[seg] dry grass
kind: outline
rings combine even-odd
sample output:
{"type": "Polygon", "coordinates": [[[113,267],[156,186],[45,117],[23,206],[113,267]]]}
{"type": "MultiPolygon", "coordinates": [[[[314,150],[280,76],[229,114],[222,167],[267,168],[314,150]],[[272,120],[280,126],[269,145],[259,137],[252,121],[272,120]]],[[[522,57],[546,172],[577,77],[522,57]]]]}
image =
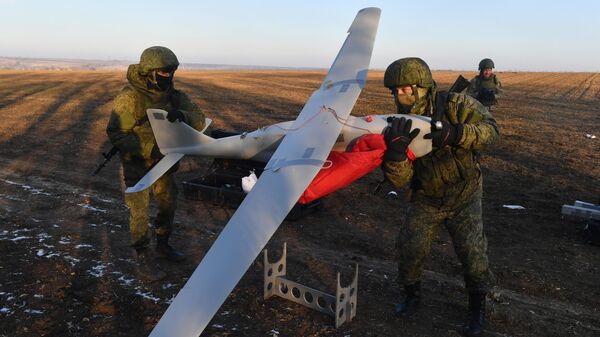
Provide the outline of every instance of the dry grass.
{"type": "MultiPolygon", "coordinates": [[[[174,285],[171,289],[142,284],[140,289],[121,284],[116,273],[131,275],[131,250],[127,247],[126,209],[122,206],[117,164],[112,162],[98,178],[88,176],[100,159],[99,152],[109,148],[104,132],[114,97],[126,83],[124,71],[0,71],[0,224],[0,307],[10,307],[12,314],[0,313],[0,336],[145,336],[166,308],[166,301],[180,288],[231,215],[233,210],[181,200],[175,242],[187,248],[191,260],[180,266],[165,266],[174,285]],[[10,241],[11,232],[25,229],[32,235],[50,234],[44,243],[55,246],[49,249],[36,240],[10,241]],[[107,274],[99,279],[89,274],[100,261],[107,265],[107,274]],[[36,256],[37,250],[61,249],[60,256],[49,258],[36,256]],[[151,292],[160,298],[158,305],[135,294],[138,290],[151,292]],[[23,311],[22,302],[46,312],[40,316],[23,311]],[[96,249],[76,250],[73,245],[90,243],[96,249]],[[106,208],[108,212],[93,211],[80,205],[106,208]],[[20,299],[18,304],[2,294],[11,293],[20,299]],[[77,264],[65,258],[67,253],[81,260],[77,264]],[[57,243],[67,236],[72,244],[57,243]],[[34,187],[49,195],[31,192],[34,187]],[[43,294],[44,298],[34,298],[32,294],[43,294]]],[[[498,73],[507,94],[494,114],[501,129],[501,141],[483,157],[485,181],[484,209],[491,263],[508,305],[493,303],[489,330],[496,336],[525,336],[533,333],[546,336],[597,335],[600,330],[598,285],[600,278],[597,247],[588,246],[581,236],[582,222],[560,216],[560,205],[579,199],[597,202],[600,191],[600,140],[586,138],[586,133],[600,137],[600,76],[596,73],[498,73]],[[502,208],[502,204],[522,204],[527,210],[520,213],[502,208]]],[[[285,240],[290,246],[290,269],[299,282],[328,286],[337,269],[351,274],[353,261],[361,263],[357,321],[334,330],[328,317],[279,301],[261,302],[261,265],[255,263],[221,309],[213,323],[226,325],[227,329],[209,328],[206,336],[261,336],[276,328],[284,336],[393,336],[399,331],[414,336],[455,336],[464,313],[464,295],[460,282],[461,269],[454,256],[449,238],[442,232],[428,262],[424,288],[428,295],[422,314],[409,322],[390,317],[389,312],[398,295],[394,281],[394,237],[406,206],[403,199],[391,201],[370,193],[381,177],[379,171],[326,198],[327,209],[298,223],[284,223],[270,242],[269,249],[278,251],[285,240]]],[[[213,128],[248,130],[295,118],[312,92],[320,86],[325,71],[179,71],[176,78],[176,86],[190,95],[214,122],[213,128]]],[[[382,84],[383,72],[370,72],[367,85],[354,108],[353,115],[385,114],[394,112],[393,100],[382,84]]],[[[178,179],[187,179],[199,174],[190,170],[207,163],[188,159],[182,166],[178,179]]],[[[433,73],[440,88],[448,88],[459,73],[443,71],[433,73]]],[[[463,74],[469,79],[476,73],[463,74]]]]}

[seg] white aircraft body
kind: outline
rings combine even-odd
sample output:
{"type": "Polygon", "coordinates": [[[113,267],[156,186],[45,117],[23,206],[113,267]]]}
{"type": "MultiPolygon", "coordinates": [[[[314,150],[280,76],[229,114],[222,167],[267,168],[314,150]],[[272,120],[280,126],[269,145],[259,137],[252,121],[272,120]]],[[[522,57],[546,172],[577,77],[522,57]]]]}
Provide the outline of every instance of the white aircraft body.
{"type": "MultiPolygon", "coordinates": [[[[299,131],[303,126],[293,127],[294,121],[283,122],[264,127],[248,133],[216,139],[208,136],[179,121],[169,122],[166,118],[167,112],[159,109],[148,109],[148,115],[158,146],[165,157],[134,186],[127,189],[127,193],[138,192],[150,186],[172,166],[185,155],[235,159],[250,159],[266,163],[277,149],[286,133],[299,131]]],[[[412,129],[418,128],[422,130],[409,146],[416,158],[429,154],[432,148],[431,140],[422,138],[430,129],[430,118],[422,116],[394,114],[396,115],[379,115],[360,117],[349,116],[345,121],[336,120],[342,127],[331,151],[346,151],[356,139],[366,134],[382,134],[384,130],[389,124],[387,120],[391,117],[403,117],[412,120],[412,129]]],[[[331,114],[337,118],[337,112],[327,108],[322,108],[318,113],[331,114]]],[[[208,118],[207,125],[211,122],[208,118]]]]}
{"type": "MultiPolygon", "coordinates": [[[[148,115],[158,144],[165,157],[138,184],[126,191],[135,192],[147,187],[186,154],[191,155],[252,159],[267,161],[265,169],[252,189],[245,198],[187,282],[180,291],[151,333],[150,337],[196,337],[200,335],[229,294],[261,251],[323,165],[331,150],[344,150],[352,140],[366,133],[380,133],[388,124],[385,116],[373,116],[370,123],[367,118],[348,117],[366,81],[369,64],[380,15],[379,8],[366,8],[359,11],[348,31],[348,35],[321,87],[313,93],[295,121],[280,123],[241,135],[217,139],[211,138],[182,123],[171,123],[166,120],[166,112],[159,110],[149,110],[148,115]]],[[[421,133],[411,150],[420,156],[431,151],[431,141],[422,139],[421,133]]],[[[407,116],[413,120],[414,126],[429,131],[429,118],[407,116]]]]}

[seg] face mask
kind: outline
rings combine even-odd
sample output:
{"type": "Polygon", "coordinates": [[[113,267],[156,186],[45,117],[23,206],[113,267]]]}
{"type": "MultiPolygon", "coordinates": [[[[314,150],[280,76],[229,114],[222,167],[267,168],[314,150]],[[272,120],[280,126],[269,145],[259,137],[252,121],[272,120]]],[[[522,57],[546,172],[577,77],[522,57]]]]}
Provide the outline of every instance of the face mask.
{"type": "Polygon", "coordinates": [[[165,91],[169,89],[172,86],[173,76],[171,76],[165,77],[158,74],[155,75],[156,79],[156,86],[159,91],[165,91]]]}
{"type": "Polygon", "coordinates": [[[162,92],[166,91],[172,87],[173,77],[173,73],[170,74],[172,75],[167,77],[159,75],[155,72],[148,74],[147,82],[147,86],[148,90],[154,90],[162,92]]]}
{"type": "Polygon", "coordinates": [[[394,92],[395,101],[397,109],[397,113],[400,114],[406,114],[410,113],[412,107],[416,101],[416,97],[414,94],[409,96],[410,95],[400,95],[399,96],[397,92],[394,92]]]}

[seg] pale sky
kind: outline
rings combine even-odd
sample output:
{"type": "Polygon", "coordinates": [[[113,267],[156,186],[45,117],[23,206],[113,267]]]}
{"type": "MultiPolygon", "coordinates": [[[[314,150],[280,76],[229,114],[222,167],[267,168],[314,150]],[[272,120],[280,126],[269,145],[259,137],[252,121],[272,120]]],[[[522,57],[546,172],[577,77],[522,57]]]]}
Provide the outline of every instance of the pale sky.
{"type": "Polygon", "coordinates": [[[182,63],[195,63],[329,68],[346,36],[346,32],[358,10],[365,7],[380,7],[382,14],[370,68],[383,69],[395,59],[410,56],[422,57],[433,69],[475,70],[480,59],[488,57],[495,61],[497,71],[600,71],[600,1],[544,1],[526,0],[492,1],[456,0],[452,1],[392,0],[367,1],[351,0],[304,0],[296,1],[276,0],[164,1],[105,0],[101,1],[67,0],[0,0],[0,57],[66,58],[137,61],[144,48],[155,45],[163,45],[172,49],[182,63]]]}

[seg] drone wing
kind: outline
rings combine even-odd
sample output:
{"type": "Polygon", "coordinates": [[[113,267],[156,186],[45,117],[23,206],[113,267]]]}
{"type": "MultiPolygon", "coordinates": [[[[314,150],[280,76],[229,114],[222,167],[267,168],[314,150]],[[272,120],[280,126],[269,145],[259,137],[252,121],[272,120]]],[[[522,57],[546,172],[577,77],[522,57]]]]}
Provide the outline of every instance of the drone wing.
{"type": "Polygon", "coordinates": [[[349,30],[349,34],[321,86],[310,98],[268,163],[265,170],[254,187],[241,204],[190,278],[175,298],[150,335],[152,337],[198,337],[246,271],[261,251],[322,166],[366,82],[369,63],[380,15],[380,8],[366,8],[359,11],[349,30]]]}

